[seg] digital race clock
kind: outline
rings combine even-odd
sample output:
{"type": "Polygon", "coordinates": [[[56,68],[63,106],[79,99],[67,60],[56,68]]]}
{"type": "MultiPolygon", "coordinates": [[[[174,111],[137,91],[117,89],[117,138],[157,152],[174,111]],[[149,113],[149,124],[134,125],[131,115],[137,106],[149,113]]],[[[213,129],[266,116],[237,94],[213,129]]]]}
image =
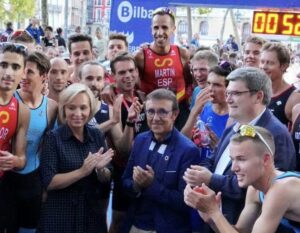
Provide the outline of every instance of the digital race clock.
{"type": "Polygon", "coordinates": [[[300,12],[282,12],[260,11],[254,11],[253,17],[252,30],[253,33],[268,34],[279,35],[300,36],[300,12]]]}

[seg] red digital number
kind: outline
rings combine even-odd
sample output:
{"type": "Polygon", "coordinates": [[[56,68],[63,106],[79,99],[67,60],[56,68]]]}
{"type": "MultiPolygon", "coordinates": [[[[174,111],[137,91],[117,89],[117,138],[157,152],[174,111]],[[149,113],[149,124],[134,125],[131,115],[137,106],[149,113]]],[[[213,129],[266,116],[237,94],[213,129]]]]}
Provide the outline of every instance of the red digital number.
{"type": "Polygon", "coordinates": [[[278,18],[279,18],[277,13],[269,13],[267,16],[266,33],[271,34],[275,34],[277,32],[278,28],[278,18]]]}
{"type": "Polygon", "coordinates": [[[293,25],[294,26],[293,24],[294,14],[283,14],[283,23],[282,21],[283,27],[286,29],[282,30],[282,34],[287,35],[289,35],[293,33],[293,27],[294,29],[293,25]]]}
{"type": "Polygon", "coordinates": [[[263,33],[265,31],[266,17],[266,13],[260,12],[259,12],[255,13],[255,15],[253,28],[253,32],[256,33],[263,33]]]}
{"type": "Polygon", "coordinates": [[[294,34],[298,36],[300,36],[300,14],[298,14],[296,19],[297,19],[294,29],[294,34]]]}
{"type": "Polygon", "coordinates": [[[286,12],[276,12],[262,11],[260,12],[255,12],[254,11],[252,32],[254,33],[269,34],[288,35],[295,36],[300,36],[300,13],[286,12]]]}

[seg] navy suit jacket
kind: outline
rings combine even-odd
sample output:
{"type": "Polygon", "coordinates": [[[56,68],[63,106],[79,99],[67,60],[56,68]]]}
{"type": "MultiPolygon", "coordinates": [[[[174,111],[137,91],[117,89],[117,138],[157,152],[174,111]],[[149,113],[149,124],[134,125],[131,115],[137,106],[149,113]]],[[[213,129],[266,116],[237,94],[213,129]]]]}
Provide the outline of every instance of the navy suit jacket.
{"type": "Polygon", "coordinates": [[[180,133],[174,128],[171,137],[164,154],[157,165],[158,170],[155,174],[153,183],[147,188],[143,189],[139,196],[133,189],[133,180],[132,178],[134,166],[141,166],[143,169],[147,165],[149,153],[149,148],[153,138],[151,130],[141,134],[136,137],[132,152],[122,179],[125,190],[128,192],[133,199],[128,213],[132,218],[136,217],[136,211],[137,207],[141,212],[141,204],[146,210],[151,210],[153,214],[152,218],[154,223],[155,231],[158,233],[191,233],[191,226],[189,212],[189,208],[184,202],[183,192],[186,184],[183,178],[184,173],[189,166],[199,164],[200,160],[200,153],[198,148],[187,138],[180,133]]]}
{"type": "MultiPolygon", "coordinates": [[[[236,176],[232,170],[231,172],[231,162],[229,162],[223,174],[224,175],[213,174],[211,181],[209,185],[216,192],[222,191],[222,211],[231,224],[235,224],[243,208],[246,190],[239,187],[236,176]]],[[[291,137],[285,125],[284,125],[272,114],[270,110],[266,109],[259,120],[257,121],[256,125],[268,129],[273,135],[275,143],[275,166],[280,170],[286,171],[289,170],[294,170],[296,163],[296,156],[295,151],[291,137]]],[[[214,172],[222,154],[228,145],[231,137],[235,133],[232,125],[224,131],[222,136],[211,160],[206,160],[206,163],[202,164],[204,166],[208,168],[213,172],[214,172]]]]}

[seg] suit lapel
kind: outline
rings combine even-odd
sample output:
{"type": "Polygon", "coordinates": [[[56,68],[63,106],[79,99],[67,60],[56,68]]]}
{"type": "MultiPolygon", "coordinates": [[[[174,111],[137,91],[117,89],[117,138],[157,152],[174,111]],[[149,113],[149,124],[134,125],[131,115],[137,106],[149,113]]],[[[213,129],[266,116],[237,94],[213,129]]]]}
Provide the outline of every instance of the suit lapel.
{"type": "Polygon", "coordinates": [[[139,164],[144,168],[149,160],[148,161],[149,153],[149,148],[151,144],[152,140],[152,135],[150,131],[145,135],[144,136],[145,138],[146,139],[141,141],[142,145],[140,145],[139,156],[138,160],[141,162],[139,164]]]}

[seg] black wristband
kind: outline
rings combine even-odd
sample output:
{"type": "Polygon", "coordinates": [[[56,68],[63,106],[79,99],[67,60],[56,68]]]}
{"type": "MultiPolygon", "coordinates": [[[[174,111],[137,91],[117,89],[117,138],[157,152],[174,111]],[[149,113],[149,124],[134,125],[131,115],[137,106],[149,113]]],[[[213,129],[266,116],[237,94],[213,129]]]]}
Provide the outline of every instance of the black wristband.
{"type": "Polygon", "coordinates": [[[131,122],[127,120],[125,124],[129,127],[135,127],[135,122],[131,122]]]}

